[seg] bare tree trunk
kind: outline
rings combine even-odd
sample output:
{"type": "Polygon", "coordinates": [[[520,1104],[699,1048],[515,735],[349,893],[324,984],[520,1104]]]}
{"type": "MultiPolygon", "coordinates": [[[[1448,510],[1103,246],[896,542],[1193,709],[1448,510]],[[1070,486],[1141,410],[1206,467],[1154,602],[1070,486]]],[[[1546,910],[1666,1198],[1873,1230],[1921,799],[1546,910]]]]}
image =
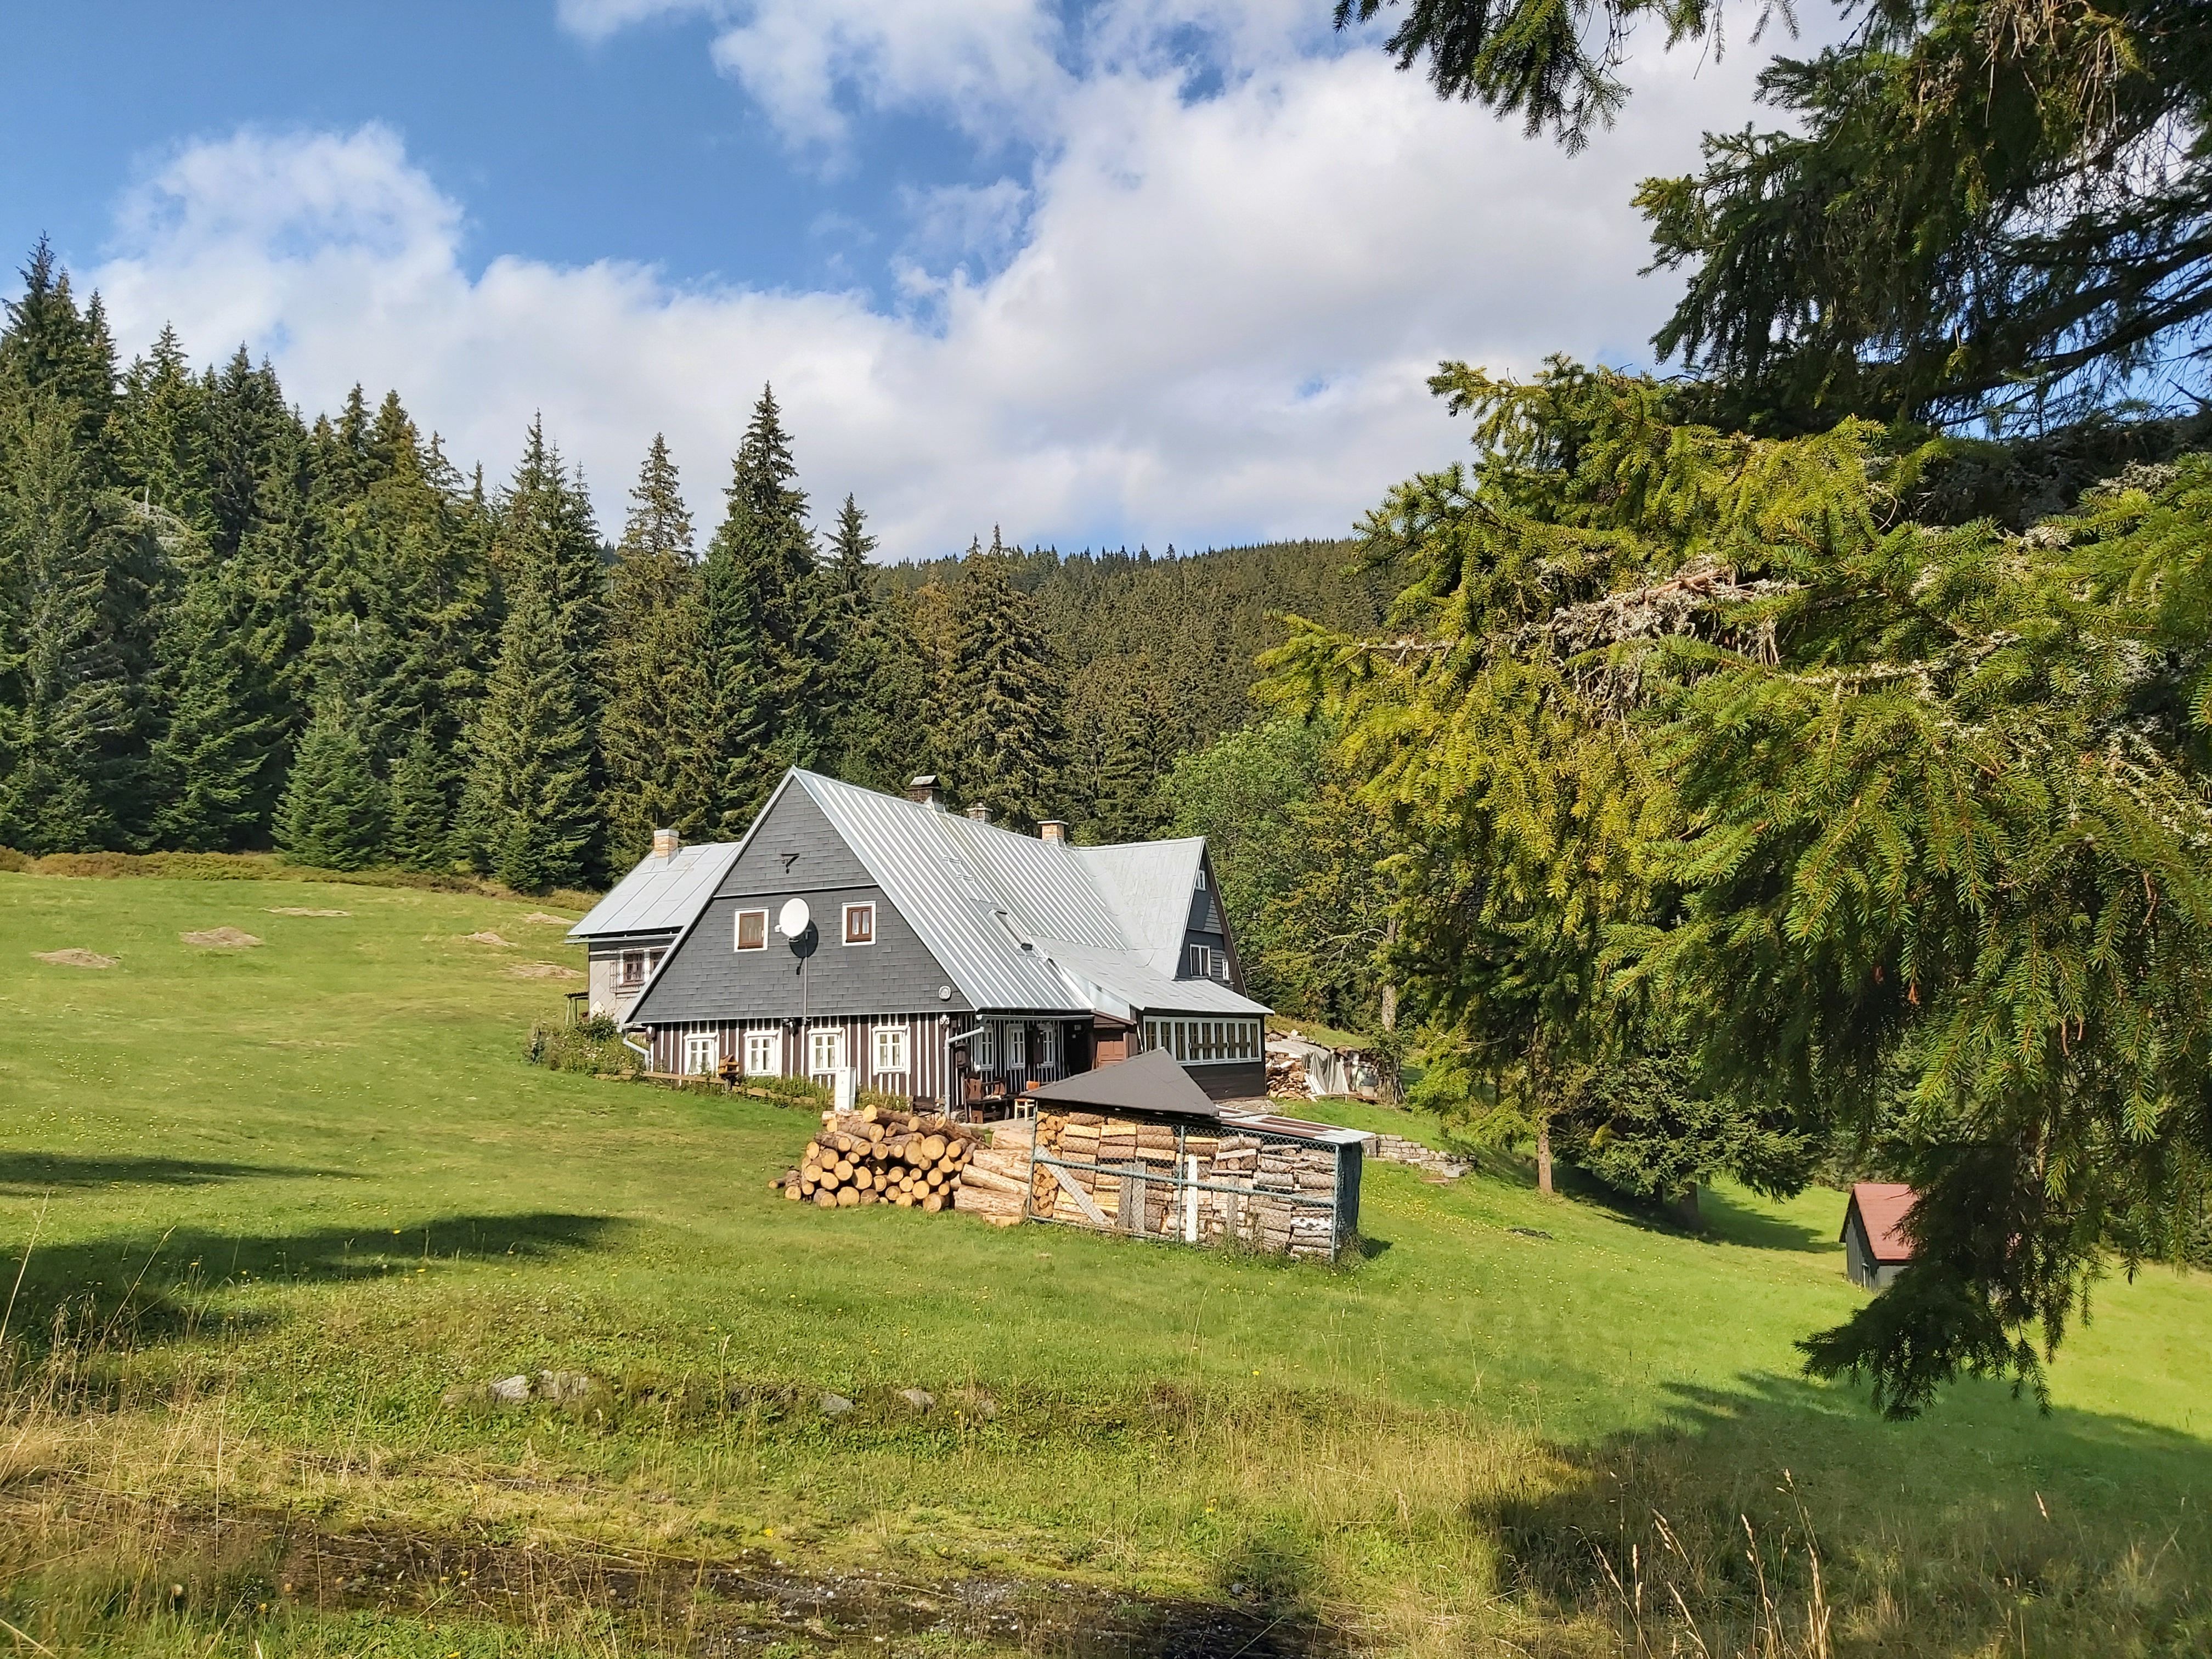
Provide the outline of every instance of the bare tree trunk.
{"type": "MultiPolygon", "coordinates": [[[[1395,1031],[1400,990],[1393,976],[1385,980],[1381,988],[1381,1024],[1384,1032],[1395,1031]]],[[[1395,914],[1386,922],[1385,939],[1386,948],[1395,945],[1400,936],[1400,919],[1395,914]]]]}
{"type": "Polygon", "coordinates": [[[1547,1195],[1553,1194],[1553,1175],[1548,1116],[1539,1118],[1536,1133],[1536,1154],[1538,1186],[1540,1193],[1547,1195]]]}

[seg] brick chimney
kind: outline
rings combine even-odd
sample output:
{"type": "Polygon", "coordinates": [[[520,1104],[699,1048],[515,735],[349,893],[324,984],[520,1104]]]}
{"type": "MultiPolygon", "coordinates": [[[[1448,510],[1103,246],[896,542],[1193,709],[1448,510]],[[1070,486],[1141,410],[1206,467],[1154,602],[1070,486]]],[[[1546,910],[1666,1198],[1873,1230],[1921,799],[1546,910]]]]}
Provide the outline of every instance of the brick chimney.
{"type": "Polygon", "coordinates": [[[971,805],[964,809],[966,817],[981,823],[990,823],[992,816],[991,809],[986,805],[979,802],[971,805]]]}
{"type": "Polygon", "coordinates": [[[1039,822],[1038,831],[1041,839],[1048,842],[1064,842],[1067,840],[1067,824],[1066,821],[1056,819],[1045,819],[1039,822]]]}
{"type": "Polygon", "coordinates": [[[683,843],[678,831],[672,828],[659,828],[653,830],[652,844],[653,856],[664,860],[672,859],[681,848],[683,843]]]}
{"type": "Polygon", "coordinates": [[[918,775],[912,778],[905,792],[905,796],[909,801],[937,810],[944,810],[944,801],[939,780],[936,775],[918,775]]]}

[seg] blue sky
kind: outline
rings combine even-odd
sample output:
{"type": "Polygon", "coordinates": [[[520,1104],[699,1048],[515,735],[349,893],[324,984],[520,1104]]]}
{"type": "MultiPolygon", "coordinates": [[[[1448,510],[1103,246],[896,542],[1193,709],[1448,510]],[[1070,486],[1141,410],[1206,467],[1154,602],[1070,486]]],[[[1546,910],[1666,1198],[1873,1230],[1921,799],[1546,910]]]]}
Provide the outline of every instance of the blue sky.
{"type": "Polygon", "coordinates": [[[1699,131],[1742,121],[1756,57],[1652,58],[1621,127],[1573,161],[1391,72],[1369,39],[1334,37],[1325,0],[507,0],[502,4],[307,7],[206,1],[41,9],[12,20],[0,77],[0,240],[18,252],[47,233],[81,283],[106,294],[126,353],[172,319],[203,362],[244,341],[272,356],[296,401],[326,408],[355,380],[394,386],[457,455],[504,472],[534,411],[585,470],[611,525],[647,440],[665,430],[704,519],[758,386],[773,378],[791,416],[805,482],[823,507],[854,489],[896,558],[951,551],[996,523],[1023,541],[1194,546],[1276,535],[1342,533],[1397,477],[1454,459],[1463,441],[1419,385],[1440,356],[1527,369],[1553,350],[1635,361],[1672,289],[1635,275],[1644,249],[1626,197],[1642,173],[1691,166],[1699,131]]]}

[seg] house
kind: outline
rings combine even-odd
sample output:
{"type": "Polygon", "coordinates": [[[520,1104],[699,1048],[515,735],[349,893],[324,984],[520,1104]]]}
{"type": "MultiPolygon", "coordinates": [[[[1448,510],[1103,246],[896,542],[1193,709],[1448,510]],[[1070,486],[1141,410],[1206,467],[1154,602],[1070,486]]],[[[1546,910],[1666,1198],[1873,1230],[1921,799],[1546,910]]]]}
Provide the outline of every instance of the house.
{"type": "Polygon", "coordinates": [[[1910,1187],[1896,1183],[1862,1182],[1852,1186],[1839,1238],[1846,1248],[1846,1274],[1852,1283],[1875,1291],[1887,1288],[1912,1258],[1913,1249],[1901,1228],[1917,1197],[1910,1187]]]}
{"type": "Polygon", "coordinates": [[[676,830],[655,830],[652,852],[568,932],[568,937],[587,946],[587,1005],[590,1014],[623,1020],[666,951],[724,878],[739,848],[735,842],[684,846],[676,830]]]}
{"type": "Polygon", "coordinates": [[[992,825],[985,811],[947,811],[934,778],[916,778],[903,799],[796,769],[787,772],[622,1018],[655,1071],[700,1075],[732,1061],[747,1074],[808,1075],[833,1087],[842,1103],[864,1089],[951,1108],[1005,1108],[1025,1089],[1157,1049],[1173,1055],[1211,1099],[1264,1096],[1263,1006],[1249,998],[1202,837],[1092,848],[1069,843],[1065,824],[1048,820],[1036,836],[992,825]]]}

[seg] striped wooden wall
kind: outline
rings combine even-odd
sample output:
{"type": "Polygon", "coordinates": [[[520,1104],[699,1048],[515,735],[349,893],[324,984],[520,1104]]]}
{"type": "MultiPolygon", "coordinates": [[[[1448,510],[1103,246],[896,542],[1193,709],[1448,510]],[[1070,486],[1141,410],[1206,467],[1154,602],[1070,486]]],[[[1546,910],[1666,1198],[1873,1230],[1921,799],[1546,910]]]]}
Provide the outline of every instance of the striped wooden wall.
{"type": "Polygon", "coordinates": [[[833,1026],[842,1029],[848,1066],[855,1072],[857,1087],[942,1103],[945,1098],[947,1042],[952,1029],[946,1016],[937,1014],[905,1016],[887,1014],[808,1021],[804,1026],[776,1019],[695,1022],[652,1027],[648,1044],[653,1071],[672,1073],[683,1071],[687,1038],[709,1034],[715,1037],[717,1059],[744,1058],[744,1035],[752,1031],[774,1031],[781,1034],[780,1073],[787,1077],[806,1074],[811,1031],[833,1026]],[[908,1070],[903,1076],[874,1072],[874,1033],[883,1024],[907,1028],[908,1070]]]}

